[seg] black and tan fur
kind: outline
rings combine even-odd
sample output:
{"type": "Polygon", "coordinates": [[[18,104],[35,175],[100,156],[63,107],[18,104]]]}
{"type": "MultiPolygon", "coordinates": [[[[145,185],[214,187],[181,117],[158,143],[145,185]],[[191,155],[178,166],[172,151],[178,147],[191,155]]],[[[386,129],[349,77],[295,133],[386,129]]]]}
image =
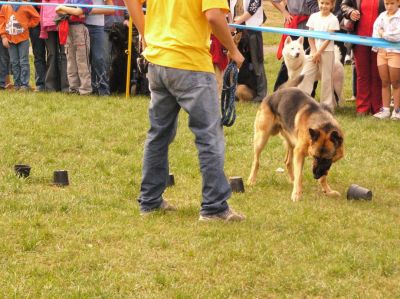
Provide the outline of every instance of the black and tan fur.
{"type": "MultiPolygon", "coordinates": [[[[296,87],[290,87],[286,85],[263,100],[257,113],[254,125],[254,158],[250,175],[248,179],[248,184],[255,185],[260,156],[270,136],[281,134],[285,142],[287,152],[285,162],[289,178],[293,182],[292,201],[299,201],[302,191],[302,174],[305,157],[309,156],[313,158],[313,177],[318,180],[325,194],[329,196],[340,196],[338,192],[331,189],[327,182],[327,175],[332,163],[342,158],[344,154],[343,141],[343,134],[338,123],[329,109],[321,105],[308,95],[296,87]]],[[[296,86],[301,82],[302,76],[287,84],[296,86]]]]}

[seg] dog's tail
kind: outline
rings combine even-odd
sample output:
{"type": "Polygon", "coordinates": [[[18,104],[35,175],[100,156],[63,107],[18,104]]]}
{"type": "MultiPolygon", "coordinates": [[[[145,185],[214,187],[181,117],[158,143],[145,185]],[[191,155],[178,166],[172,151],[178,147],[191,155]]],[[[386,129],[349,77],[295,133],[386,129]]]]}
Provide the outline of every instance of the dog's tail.
{"type": "Polygon", "coordinates": [[[278,90],[279,89],[282,89],[292,87],[296,87],[303,81],[304,77],[304,75],[300,75],[295,77],[294,78],[289,80],[283,84],[279,86],[278,90]]]}

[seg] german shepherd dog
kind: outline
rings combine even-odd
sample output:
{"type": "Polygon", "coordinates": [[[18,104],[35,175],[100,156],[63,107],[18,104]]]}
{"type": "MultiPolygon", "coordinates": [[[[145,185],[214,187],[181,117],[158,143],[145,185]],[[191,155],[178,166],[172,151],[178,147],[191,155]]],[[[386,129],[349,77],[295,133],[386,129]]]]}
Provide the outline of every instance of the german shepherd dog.
{"type": "Polygon", "coordinates": [[[332,190],[327,183],[327,174],[332,164],[344,156],[343,135],[338,123],[334,118],[329,108],[316,102],[313,98],[296,87],[302,80],[304,76],[299,76],[263,100],[257,113],[254,125],[254,158],[250,175],[248,179],[249,186],[255,184],[259,165],[260,155],[270,136],[280,133],[284,140],[287,150],[285,162],[290,181],[293,182],[292,201],[300,200],[302,189],[302,174],[305,157],[309,156],[313,157],[313,177],[319,181],[324,193],[329,196],[340,196],[339,192],[332,190]]]}

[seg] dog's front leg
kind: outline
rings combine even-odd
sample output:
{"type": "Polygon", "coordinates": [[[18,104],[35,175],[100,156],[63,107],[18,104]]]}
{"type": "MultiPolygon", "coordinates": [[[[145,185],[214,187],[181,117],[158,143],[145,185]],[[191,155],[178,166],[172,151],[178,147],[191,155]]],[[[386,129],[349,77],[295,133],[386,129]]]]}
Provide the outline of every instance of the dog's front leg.
{"type": "Polygon", "coordinates": [[[258,123],[260,122],[259,117],[259,113],[258,113],[256,118],[255,125],[254,142],[254,146],[253,150],[254,152],[254,156],[252,165],[250,175],[247,181],[248,186],[249,185],[254,185],[256,181],[257,174],[259,167],[260,156],[262,151],[264,148],[269,138],[270,130],[265,130],[265,128],[261,128],[258,123]]]}
{"type": "Polygon", "coordinates": [[[327,196],[332,197],[337,197],[341,195],[339,192],[331,189],[327,182],[327,175],[323,176],[318,180],[321,187],[322,187],[323,191],[327,196]]]}
{"type": "Polygon", "coordinates": [[[294,148],[293,155],[294,178],[292,195],[291,196],[292,201],[299,201],[301,197],[302,189],[302,175],[304,160],[305,156],[302,151],[301,146],[294,148]]]}

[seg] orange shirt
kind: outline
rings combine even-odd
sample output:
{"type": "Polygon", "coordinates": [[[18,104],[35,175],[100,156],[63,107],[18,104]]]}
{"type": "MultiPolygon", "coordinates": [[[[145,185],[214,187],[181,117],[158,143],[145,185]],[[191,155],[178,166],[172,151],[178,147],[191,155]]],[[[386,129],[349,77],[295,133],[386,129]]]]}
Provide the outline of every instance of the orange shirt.
{"type": "Polygon", "coordinates": [[[40,16],[36,10],[30,5],[23,5],[19,6],[18,10],[14,11],[11,5],[3,5],[0,12],[0,36],[2,37],[6,36],[11,43],[17,44],[21,42],[29,39],[29,29],[38,25],[40,20],[40,16]]]}

